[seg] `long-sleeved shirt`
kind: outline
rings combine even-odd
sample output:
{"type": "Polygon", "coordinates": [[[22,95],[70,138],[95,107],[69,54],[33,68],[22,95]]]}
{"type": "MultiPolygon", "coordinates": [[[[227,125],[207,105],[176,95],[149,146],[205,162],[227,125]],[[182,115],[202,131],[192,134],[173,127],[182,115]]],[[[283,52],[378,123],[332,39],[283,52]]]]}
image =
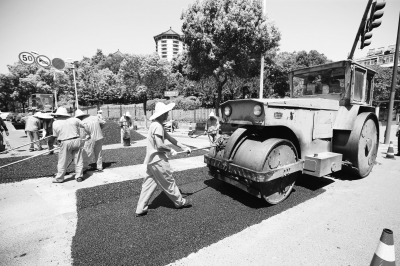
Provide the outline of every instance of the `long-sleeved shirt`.
{"type": "Polygon", "coordinates": [[[0,132],[3,132],[3,130],[5,131],[9,131],[8,130],[6,126],[5,123],[1,117],[0,118],[0,132]]]}
{"type": "MultiPolygon", "coordinates": [[[[88,116],[82,120],[82,123],[85,124],[90,132],[90,134],[91,140],[96,141],[102,139],[103,139],[102,127],[104,127],[105,123],[105,121],[100,119],[96,116],[88,116]]],[[[85,138],[83,137],[86,135],[82,129],[81,131],[81,137],[85,138]]]]}
{"type": "Polygon", "coordinates": [[[79,137],[79,129],[80,127],[84,127],[84,125],[81,120],[78,119],[74,117],[70,117],[72,118],[62,119],[57,119],[53,124],[53,136],[58,138],[59,141],[65,140],[77,137],[79,137]]]}
{"type": "Polygon", "coordinates": [[[41,124],[39,119],[33,116],[28,116],[26,120],[25,127],[25,131],[38,131],[40,128],[41,124]]]}

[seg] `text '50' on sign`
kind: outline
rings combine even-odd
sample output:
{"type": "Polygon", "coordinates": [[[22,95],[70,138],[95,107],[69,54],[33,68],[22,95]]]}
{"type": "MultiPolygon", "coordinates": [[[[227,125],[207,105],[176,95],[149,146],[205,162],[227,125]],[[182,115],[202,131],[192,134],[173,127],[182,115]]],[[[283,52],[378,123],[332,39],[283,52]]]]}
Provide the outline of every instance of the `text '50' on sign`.
{"type": "Polygon", "coordinates": [[[21,52],[19,55],[19,59],[22,63],[30,65],[31,64],[35,63],[35,58],[31,53],[25,52],[21,52]]]}

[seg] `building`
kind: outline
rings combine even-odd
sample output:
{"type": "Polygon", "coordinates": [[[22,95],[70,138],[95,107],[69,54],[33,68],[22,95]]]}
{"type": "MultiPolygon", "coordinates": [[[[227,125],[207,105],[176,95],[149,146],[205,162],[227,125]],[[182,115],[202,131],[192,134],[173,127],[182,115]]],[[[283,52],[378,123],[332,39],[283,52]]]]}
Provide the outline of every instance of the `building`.
{"type": "MultiPolygon", "coordinates": [[[[394,62],[395,50],[395,45],[389,45],[386,49],[385,47],[375,48],[369,49],[369,50],[366,57],[359,58],[353,60],[363,65],[367,66],[374,65],[378,65],[382,67],[393,67],[394,62]]],[[[398,60],[399,64],[400,60],[398,60]]]]}
{"type": "Polygon", "coordinates": [[[183,52],[184,49],[186,49],[185,45],[183,42],[183,35],[180,35],[174,31],[170,28],[169,30],[158,35],[154,36],[154,38],[156,45],[156,51],[160,57],[160,58],[169,60],[170,62],[174,57],[183,52]]]}

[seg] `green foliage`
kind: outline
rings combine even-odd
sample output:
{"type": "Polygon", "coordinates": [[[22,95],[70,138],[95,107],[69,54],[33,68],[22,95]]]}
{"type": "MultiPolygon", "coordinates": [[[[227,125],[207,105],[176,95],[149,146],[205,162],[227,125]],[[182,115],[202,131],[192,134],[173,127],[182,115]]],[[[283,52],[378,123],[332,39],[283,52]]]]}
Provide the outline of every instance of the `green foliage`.
{"type": "MultiPolygon", "coordinates": [[[[390,96],[391,86],[393,74],[393,69],[391,68],[385,68],[377,66],[369,66],[369,67],[377,72],[374,79],[374,94],[373,99],[376,101],[389,100],[390,96]]],[[[397,75],[397,83],[395,86],[395,100],[400,100],[400,70],[398,70],[397,75]]]]}
{"type": "Polygon", "coordinates": [[[218,116],[218,108],[222,94],[222,89],[229,77],[235,75],[241,78],[247,78],[257,76],[260,63],[260,55],[278,46],[280,38],[280,34],[277,28],[272,23],[268,22],[262,12],[261,2],[257,0],[205,0],[201,2],[197,1],[186,10],[182,15],[183,23],[182,30],[186,44],[188,45],[188,61],[191,69],[192,68],[202,76],[206,77],[213,76],[217,83],[217,99],[215,103],[216,111],[218,116]]]}

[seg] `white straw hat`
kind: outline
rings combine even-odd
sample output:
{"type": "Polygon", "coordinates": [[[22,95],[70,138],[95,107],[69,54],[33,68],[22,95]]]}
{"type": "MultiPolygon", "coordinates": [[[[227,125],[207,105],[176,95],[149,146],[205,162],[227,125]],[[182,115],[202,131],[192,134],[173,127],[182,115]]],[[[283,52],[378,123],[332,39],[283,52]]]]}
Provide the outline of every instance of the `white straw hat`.
{"type": "Polygon", "coordinates": [[[153,120],[158,117],[165,113],[170,111],[171,110],[175,107],[175,103],[170,103],[167,105],[161,102],[157,102],[155,107],[155,111],[151,117],[150,116],[150,120],[153,120]]]}
{"type": "Polygon", "coordinates": [[[57,113],[51,113],[52,116],[63,116],[70,117],[70,115],[68,113],[66,108],[64,107],[59,107],[56,112],[57,113]]]}
{"type": "Polygon", "coordinates": [[[209,117],[216,117],[214,112],[212,110],[209,115],[209,117]]]}
{"type": "Polygon", "coordinates": [[[46,113],[40,113],[37,117],[41,119],[51,119],[54,118],[50,115],[52,114],[46,113]]]}
{"type": "Polygon", "coordinates": [[[131,116],[129,111],[127,111],[124,115],[124,116],[131,117],[131,116]]]}
{"type": "Polygon", "coordinates": [[[100,108],[100,110],[98,110],[98,113],[102,113],[103,112],[100,108]]]}
{"type": "Polygon", "coordinates": [[[77,110],[75,114],[75,117],[78,118],[84,116],[90,116],[90,115],[83,112],[82,110],[78,109],[77,110]]]}
{"type": "Polygon", "coordinates": [[[33,117],[40,118],[40,117],[42,113],[43,112],[38,111],[40,112],[35,112],[35,115],[34,113],[33,117]]]}

